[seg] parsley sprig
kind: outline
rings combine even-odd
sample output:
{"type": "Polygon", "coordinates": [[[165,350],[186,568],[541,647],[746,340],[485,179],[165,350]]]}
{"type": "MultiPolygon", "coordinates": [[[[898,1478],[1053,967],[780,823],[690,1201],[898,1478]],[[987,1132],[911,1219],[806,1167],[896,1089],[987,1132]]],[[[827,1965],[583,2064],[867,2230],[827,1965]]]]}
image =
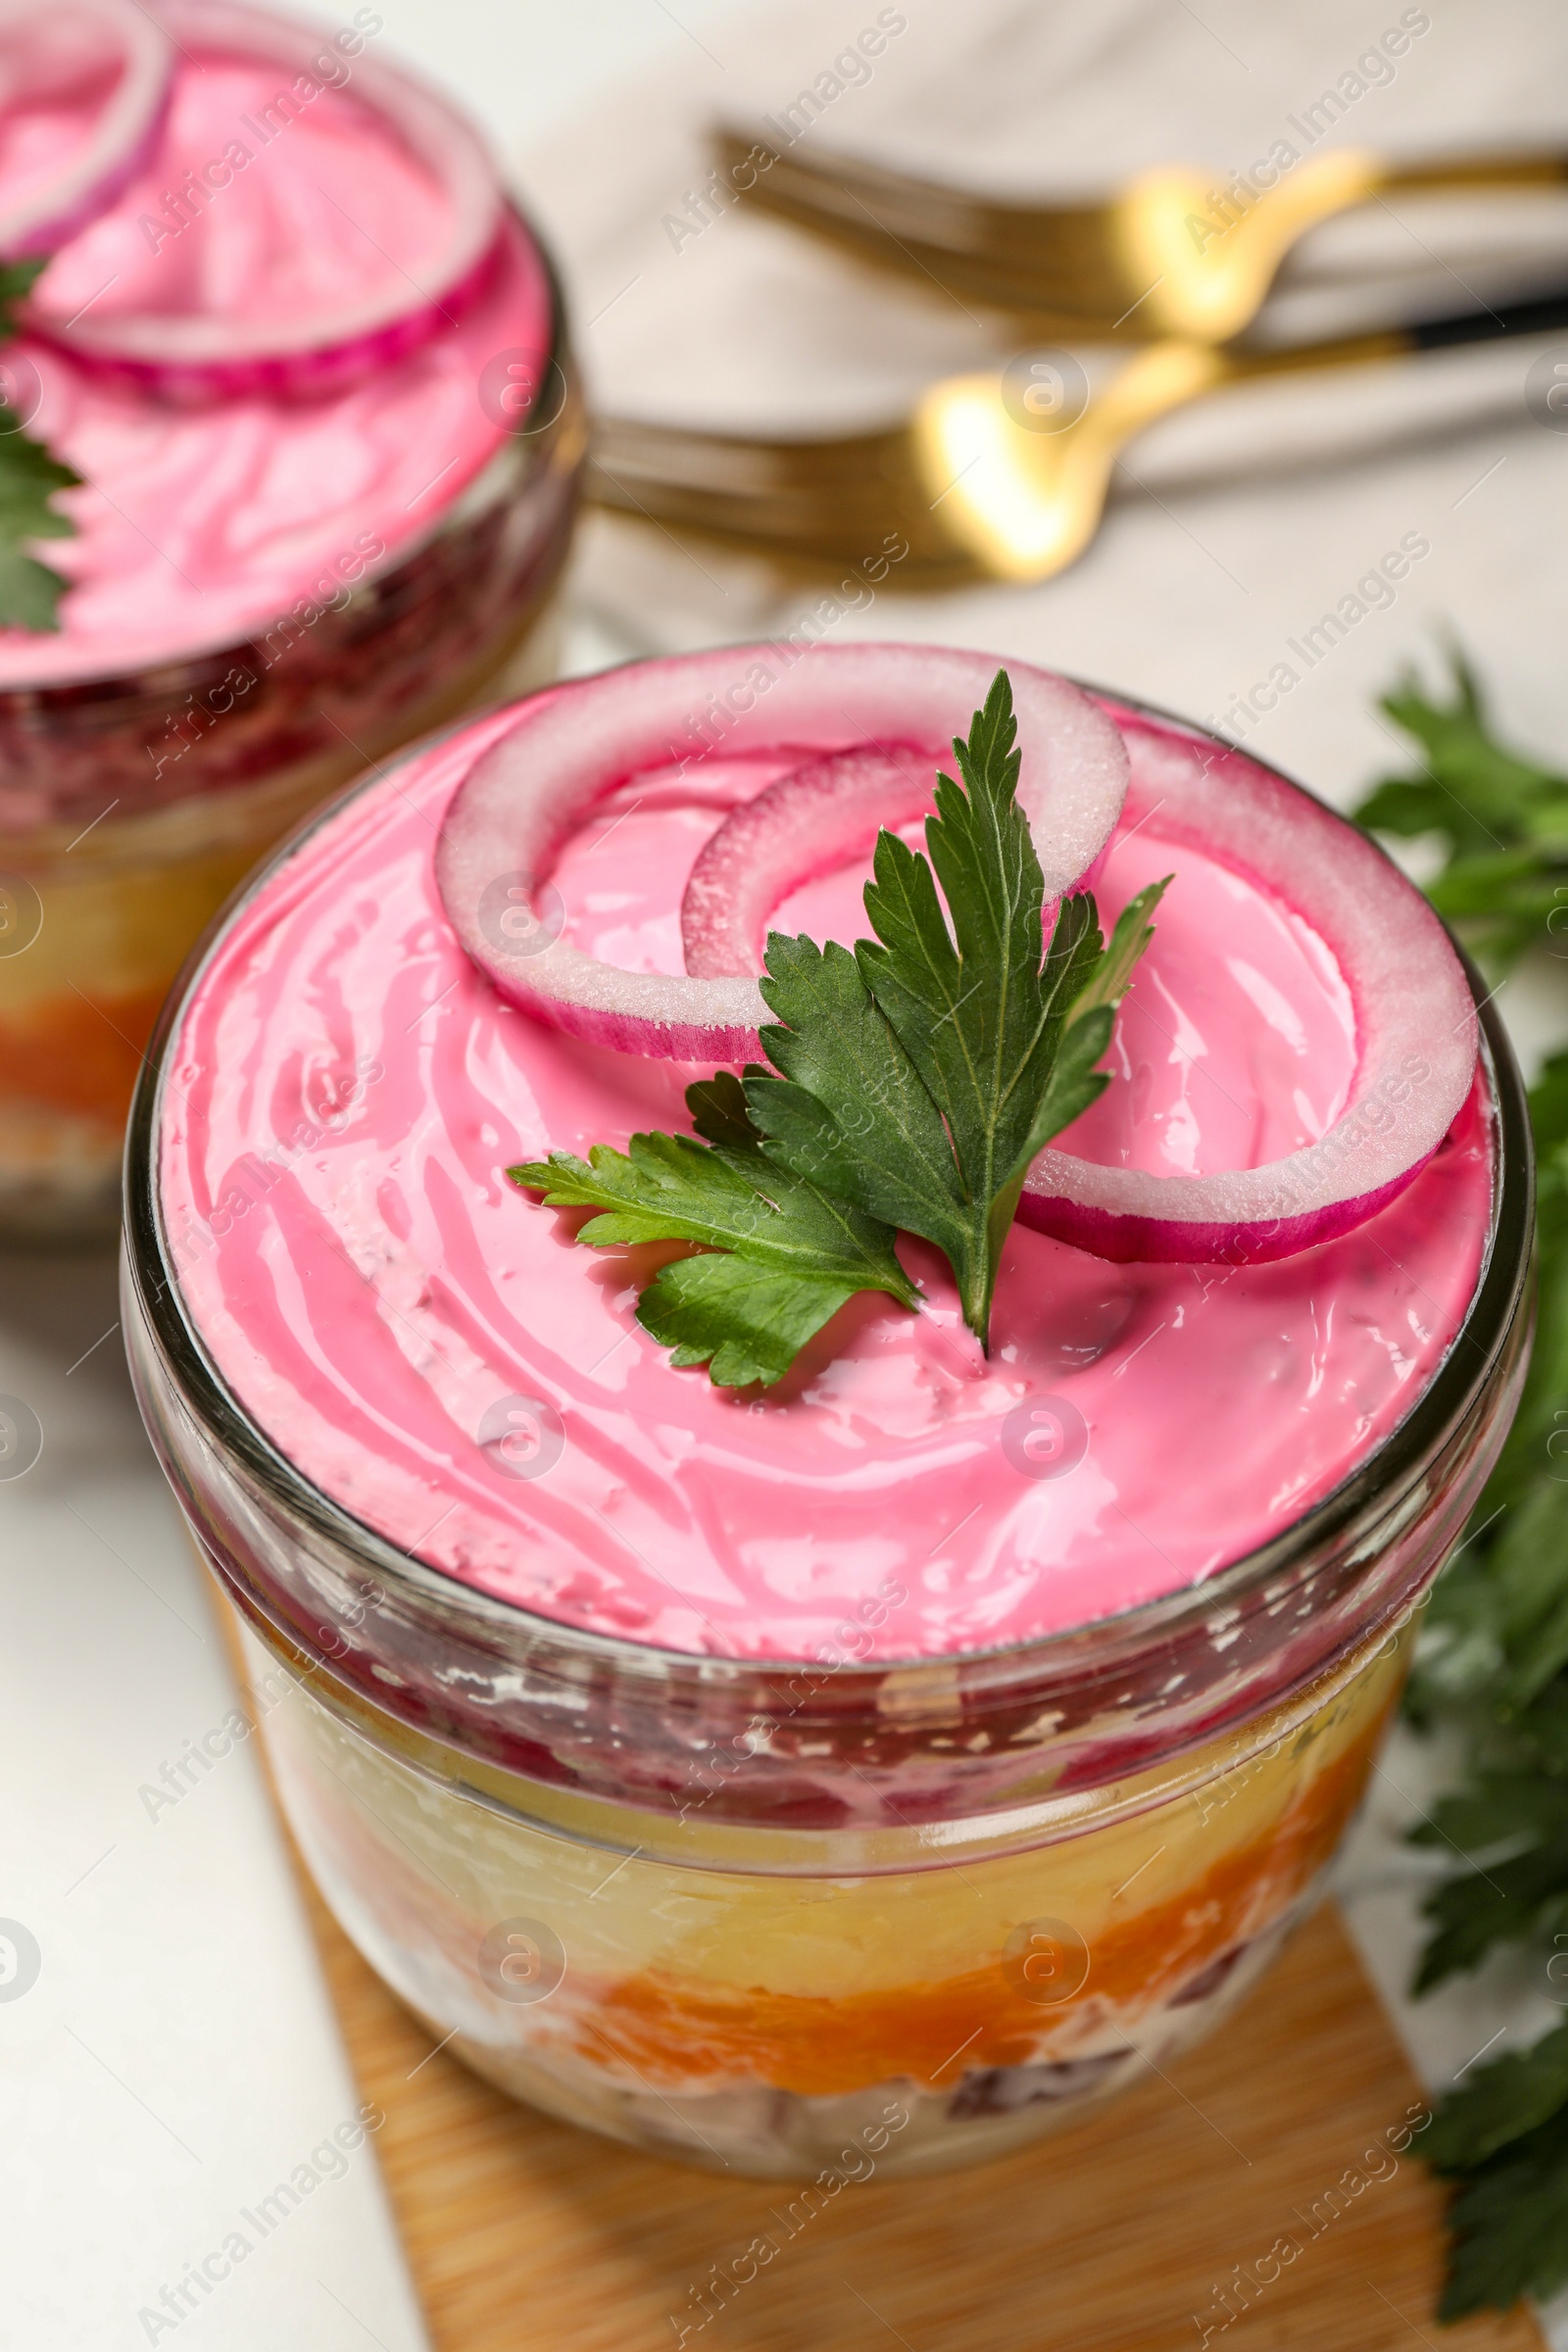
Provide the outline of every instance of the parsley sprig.
{"type": "Polygon", "coordinates": [[[880,1288],[912,1309],[918,1296],[897,1259],[889,1227],[783,1171],[764,1157],[739,1079],[726,1071],[687,1089],[687,1104],[706,1147],[688,1136],[634,1134],[628,1153],[594,1146],[588,1164],[568,1153],[508,1171],[515,1182],[545,1190],[548,1204],[601,1210],[576,1237],[596,1248],[677,1240],[702,1245],[707,1252],[668,1263],[640,1297],[639,1319],[683,1367],[707,1361],[715,1385],[772,1384],[786,1371],[801,1347],[858,1291],[880,1288]]]}
{"type": "Polygon", "coordinates": [[[698,1136],[635,1135],[625,1154],[604,1146],[513,1168],[510,1177],[555,1205],[599,1209],[577,1237],[594,1247],[681,1240],[711,1253],[667,1263],[641,1295],[637,1316],[684,1367],[706,1361],[716,1386],[775,1383],[804,1345],[855,1292],[879,1289],[912,1309],[920,1298],[893,1250],[899,1229],[934,1242],[952,1264],[966,1324],[986,1346],[1000,1258],[1031,1159],[1109,1084],[1096,1066],[1110,1042],[1117,1004],[1152,934],[1149,918],[1166,884],[1147,888],[1125,907],[1106,945],[1089,893],[1064,899],[1046,947],[1043,874],[1016,792],[1020,766],[1009,678],[1001,670],[966,739],[954,742],[961,781],[940,775],[923,856],[887,831],[880,833],[864,903],[873,937],[848,947],[770,933],[760,993],[776,1020],[760,1031],[768,1061],[687,1090],[698,1136]]]}
{"type": "MultiPolygon", "coordinates": [[[[82,477],[51,454],[43,443],[26,434],[4,402],[0,400],[0,624],[41,633],[59,629],[58,601],[71,582],[27,552],[27,541],[75,535],[76,525],[50,504],[55,492],[79,485],[82,477]]],[[[47,263],[45,258],[0,264],[0,345],[14,338],[19,330],[16,312],[47,263]]]]}
{"type": "MultiPolygon", "coordinates": [[[[1538,1951],[1544,1987],[1568,2004],[1568,1052],[1547,1060],[1529,1100],[1538,1158],[1539,1324],[1519,1412],[1462,1546],[1433,1593],[1407,1704],[1418,1724],[1454,1723],[1463,1737],[1467,1778],[1414,1833],[1416,1842],[1466,1855],[1468,1867],[1443,1880],[1425,1902],[1432,1929],[1414,1986],[1423,1992],[1511,1943],[1538,1951]]],[[[1494,971],[1504,969],[1530,948],[1568,952],[1568,782],[1495,741],[1474,674],[1455,657],[1453,699],[1437,703],[1406,683],[1382,706],[1425,754],[1418,773],[1383,781],[1356,813],[1380,832],[1442,834],[1448,854],[1428,893],[1494,971]]],[[[1453,2181],[1451,2267],[1441,2316],[1510,2306],[1525,2292],[1546,2297],[1568,2282],[1568,2023],[1527,2049],[1474,2068],[1440,2107],[1423,2146],[1439,2172],[1453,2181]]]]}
{"type": "Polygon", "coordinates": [[[1382,701],[1382,709],[1421,749],[1419,772],[1381,780],[1355,813],[1364,826],[1389,835],[1438,837],[1446,857],[1443,868],[1427,889],[1438,911],[1462,930],[1473,953],[1495,976],[1532,945],[1550,944],[1545,935],[1557,909],[1556,928],[1568,936],[1568,779],[1506,748],[1492,734],[1478,682],[1461,654],[1452,655],[1453,696],[1447,704],[1429,699],[1414,680],[1403,681],[1382,701]]]}

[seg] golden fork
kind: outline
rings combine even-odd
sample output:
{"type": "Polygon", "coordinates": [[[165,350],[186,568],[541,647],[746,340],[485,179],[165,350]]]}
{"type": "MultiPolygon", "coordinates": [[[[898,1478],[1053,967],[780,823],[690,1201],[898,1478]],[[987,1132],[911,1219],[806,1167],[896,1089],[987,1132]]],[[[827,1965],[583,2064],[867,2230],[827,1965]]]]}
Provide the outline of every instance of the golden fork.
{"type": "Polygon", "coordinates": [[[1386,193],[1542,188],[1568,184],[1568,155],[1532,152],[1500,153],[1398,164],[1365,149],[1339,149],[1298,163],[1271,185],[1254,190],[1238,174],[1220,190],[1197,172],[1164,168],[1142,172],[1109,202],[1090,207],[1037,208],[1005,205],[863,162],[786,152],[723,126],[712,135],[719,176],[752,203],[878,262],[970,299],[1024,315],[1062,336],[1224,342],[1244,331],[1261,308],[1283,259],[1304,232],[1322,220],[1386,193]]]}
{"type": "Polygon", "coordinates": [[[923,575],[972,574],[976,561],[934,514],[908,421],[858,436],[804,440],[764,439],[690,430],[617,418],[594,418],[585,484],[590,501],[675,530],[689,530],[783,560],[855,565],[878,553],[891,534],[903,541],[900,564],[923,575]]]}
{"type": "Polygon", "coordinates": [[[595,421],[587,492],[596,502],[669,527],[696,531],[787,560],[859,566],[885,561],[895,539],[901,580],[980,574],[1022,583],[1050,578],[1075,561],[1099,530],[1116,460],[1131,439],[1172,410],[1222,387],[1259,377],[1362,365],[1429,350],[1568,329],[1568,290],[1540,299],[1311,345],[1258,352],[1172,338],[1138,353],[1094,396],[1055,379],[1044,407],[1034,401],[1027,373],[984,372],[947,378],[929,388],[908,422],[866,435],[819,440],[759,440],[611,419],[595,421]]]}

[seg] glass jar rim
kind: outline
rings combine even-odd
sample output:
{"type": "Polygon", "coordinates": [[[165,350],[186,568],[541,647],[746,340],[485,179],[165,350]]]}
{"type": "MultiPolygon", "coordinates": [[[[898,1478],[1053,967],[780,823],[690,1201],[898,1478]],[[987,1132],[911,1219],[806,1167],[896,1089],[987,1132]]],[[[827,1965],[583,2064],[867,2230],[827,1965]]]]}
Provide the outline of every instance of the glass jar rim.
{"type": "MultiPolygon", "coordinates": [[[[892,1678],[911,1690],[956,1674],[968,1688],[1027,1672],[1031,1680],[1100,1649],[1124,1647],[1141,1654],[1254,1598],[1275,1580],[1288,1592],[1294,1568],[1386,1514],[1388,1495],[1413,1486],[1477,1404],[1529,1302],[1536,1186],[1525,1087],[1494,999],[1455,941],[1475,1002],[1495,1151],[1491,1225],[1477,1287],[1446,1353],[1404,1416],[1338,1485],[1267,1542],[1197,1580],[1133,1607],[1022,1641],[913,1657],[850,1658],[828,1669],[820,1658],[744,1657],[674,1649],[573,1626],[478,1589],[404,1549],[357,1518],[296,1467],[234,1396],[184,1305],[162,1221],[157,1149],[168,1065],[186,1005],[231,921],[316,831],[361,795],[475,719],[469,714],[425,737],[315,811],[241,884],[197,944],[172,989],[149,1046],[132,1106],[125,1154],[125,1259],[137,1301],[190,1410],[211,1440],[239,1459],[261,1490],[409,1605],[424,1600],[488,1641],[533,1658],[554,1652],[630,1683],[653,1679],[669,1691],[685,1684],[707,1695],[727,1680],[739,1690],[764,1689],[793,1678],[831,1676],[840,1705],[853,1713],[858,1690],[873,1708],[892,1678]]],[[[1111,708],[1242,757],[1297,793],[1307,789],[1235,740],[1126,693],[1073,681],[1111,708]]]]}

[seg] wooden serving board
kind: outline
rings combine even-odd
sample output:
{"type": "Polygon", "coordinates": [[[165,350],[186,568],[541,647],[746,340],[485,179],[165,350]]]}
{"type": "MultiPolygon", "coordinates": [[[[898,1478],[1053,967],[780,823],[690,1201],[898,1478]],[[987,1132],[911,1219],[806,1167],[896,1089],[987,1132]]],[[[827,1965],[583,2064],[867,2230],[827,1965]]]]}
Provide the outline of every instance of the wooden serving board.
{"type": "Polygon", "coordinates": [[[788,2210],[797,2185],[715,2178],[587,2135],[508,2101],[449,2057],[382,1985],[308,1888],[320,1952],[363,2092],[387,2112],[376,2144],[437,2352],[1198,2352],[1204,2340],[1229,2352],[1412,2352],[1418,2338],[1446,2352],[1544,2352],[1540,2333],[1524,2313],[1439,2329],[1433,2316],[1442,2274],[1442,2194],[1414,2156],[1388,2153],[1388,2136],[1423,2097],[1333,1907],[1317,1914],[1219,2038],[1085,2122],[997,2164],[923,2180],[849,2182],[813,2216],[788,2210]],[[745,2250],[764,2238],[778,2249],[760,2262],[745,2250]],[[1268,2256],[1284,2240],[1299,2249],[1283,2263],[1268,2256]],[[727,2295],[714,2290],[714,2265],[732,2278],[727,2295]]]}

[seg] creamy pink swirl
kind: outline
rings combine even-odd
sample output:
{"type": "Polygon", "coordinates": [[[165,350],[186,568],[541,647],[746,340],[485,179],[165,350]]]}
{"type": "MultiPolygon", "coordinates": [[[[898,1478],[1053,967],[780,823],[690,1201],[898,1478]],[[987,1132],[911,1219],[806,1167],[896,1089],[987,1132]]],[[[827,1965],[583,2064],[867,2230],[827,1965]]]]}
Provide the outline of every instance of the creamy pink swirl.
{"type": "MultiPolygon", "coordinates": [[[[1491,1211],[1491,1128],[1479,1096],[1410,1189],[1361,1229],[1287,1261],[1240,1267],[1110,1264],[1016,1226],[1005,1250],[989,1361],[963,1328],[943,1263],[922,1245],[900,1244],[929,1301],[916,1316],[878,1297],[854,1300],[767,1395],[716,1393],[701,1370],[677,1371],[633,1319],[647,1255],[576,1247],[569,1223],[506,1181],[513,1162],[685,1123],[680,1092],[693,1070],[582,1045],[502,1001],[455,942],[431,865],[442,813],[473,757],[512,722],[504,713],[475,723],[355,795],[269,877],[228,922],[185,1006],[164,1083],[161,1174],[163,1208],[189,1313],[234,1396],[305,1474],[369,1527],[457,1578],[576,1627],[719,1655],[935,1657],[1079,1625],[1193,1583],[1273,1536],[1337,1485],[1399,1421],[1446,1353],[1474,1292],[1491,1211]]],[[[1332,958],[1291,913],[1190,846],[1160,841],[1157,815],[1112,845],[1098,889],[1110,912],[1152,877],[1176,872],[1120,1024],[1110,1092],[1063,1142],[1088,1156],[1173,1172],[1259,1164],[1324,1132],[1355,1073],[1355,1020],[1332,958]]],[[[692,861],[723,816],[797,760],[784,748],[627,777],[589,812],[554,869],[567,935],[593,955],[651,972],[680,970],[680,903],[692,861]]],[[[815,880],[778,910],[785,927],[855,937],[859,875],[815,880]]]]}
{"type": "MultiPolygon", "coordinates": [[[[512,219],[481,290],[421,349],[327,397],[299,401],[251,395],[185,410],[83,368],[51,344],[24,338],[0,354],[0,374],[31,429],[85,478],[59,499],[78,532],[38,551],[74,583],[61,605],[58,635],[0,629],[0,687],[54,684],[136,669],[239,642],[305,599],[318,607],[425,537],[509,437],[507,355],[538,381],[549,354],[553,303],[544,262],[522,224],[512,219]]],[[[220,49],[183,58],[159,147],[115,206],[52,258],[36,291],[39,311],[64,321],[80,311],[218,309],[237,318],[275,319],[365,295],[439,234],[442,191],[355,89],[352,60],[339,59],[343,88],[324,88],[291,115],[274,107],[281,69],[220,49]],[[250,158],[196,207],[181,176],[242,148],[250,158]]]]}

